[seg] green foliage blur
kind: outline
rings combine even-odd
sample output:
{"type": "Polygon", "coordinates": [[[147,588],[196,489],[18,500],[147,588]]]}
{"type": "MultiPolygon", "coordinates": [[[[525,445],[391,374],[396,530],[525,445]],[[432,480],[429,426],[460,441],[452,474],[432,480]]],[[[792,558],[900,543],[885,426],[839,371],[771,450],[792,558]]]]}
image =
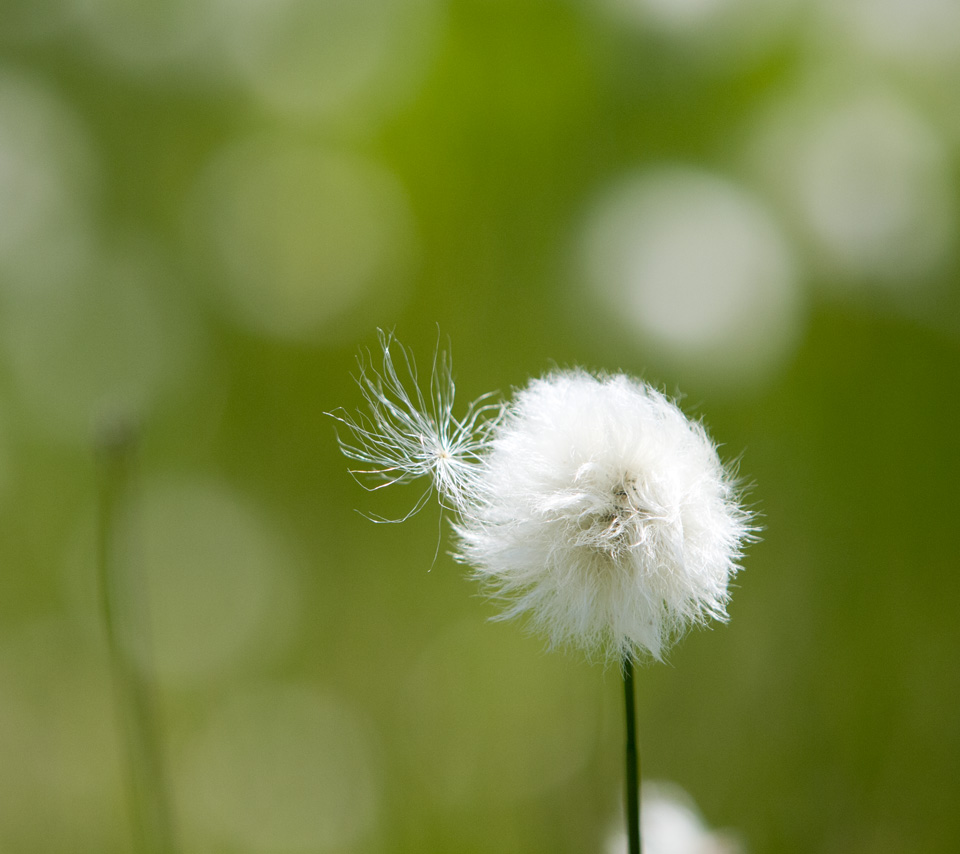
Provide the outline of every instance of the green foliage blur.
{"type": "Polygon", "coordinates": [[[362,514],[401,518],[419,499],[418,485],[367,494],[350,476],[327,411],[360,406],[355,357],[387,327],[428,365],[437,346],[450,344],[461,402],[497,388],[504,394],[557,365],[633,372],[680,398],[738,465],[764,529],[736,581],[729,625],[692,633],[660,664],[639,670],[638,707],[644,777],[682,785],[711,826],[731,829],[756,854],[953,852],[960,834],[957,501],[960,340],[957,227],[960,85],[960,16],[951,0],[830,3],[811,0],[0,0],[0,851],[100,853],[132,850],[128,771],[97,590],[97,437],[118,419],[138,426],[129,515],[124,654],[153,690],[178,849],[203,854],[439,854],[604,852],[621,819],[620,677],[504,622],[449,556],[449,528],[434,505],[400,525],[374,524],[362,514]]]}

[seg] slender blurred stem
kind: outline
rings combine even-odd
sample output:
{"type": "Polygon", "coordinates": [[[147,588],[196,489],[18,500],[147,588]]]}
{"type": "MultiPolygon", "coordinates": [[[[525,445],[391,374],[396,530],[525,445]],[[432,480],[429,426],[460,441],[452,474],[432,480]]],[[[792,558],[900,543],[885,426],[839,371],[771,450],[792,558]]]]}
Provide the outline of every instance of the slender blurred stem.
{"type": "Polygon", "coordinates": [[[97,455],[99,488],[98,527],[98,588],[113,681],[118,720],[122,731],[125,752],[127,791],[135,842],[134,850],[146,854],[172,854],[175,850],[165,777],[156,720],[152,686],[131,661],[127,641],[136,633],[143,635],[146,631],[142,584],[131,584],[132,556],[130,552],[132,536],[130,519],[134,478],[135,434],[129,425],[117,423],[107,426],[97,438],[97,455]]]}
{"type": "Polygon", "coordinates": [[[640,762],[637,744],[634,681],[634,665],[629,656],[625,656],[622,663],[622,668],[624,683],[626,726],[625,751],[626,767],[626,785],[625,798],[629,854],[641,854],[642,849],[640,833],[640,762]]]}

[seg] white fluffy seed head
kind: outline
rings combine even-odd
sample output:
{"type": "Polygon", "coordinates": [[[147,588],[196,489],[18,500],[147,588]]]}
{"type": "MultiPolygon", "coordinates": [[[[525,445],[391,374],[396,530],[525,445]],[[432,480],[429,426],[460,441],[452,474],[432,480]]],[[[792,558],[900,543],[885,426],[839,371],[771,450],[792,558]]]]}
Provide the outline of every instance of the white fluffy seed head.
{"type": "Polygon", "coordinates": [[[729,583],[736,571],[741,545],[750,532],[748,515],[739,505],[733,484],[701,424],[689,421],[675,404],[647,385],[622,375],[600,378],[578,371],[559,373],[534,381],[516,396],[484,459],[481,486],[458,523],[462,557],[490,589],[507,603],[505,616],[528,615],[553,643],[575,645],[588,653],[619,659],[647,654],[659,659],[668,645],[692,624],[726,618],[729,583]]]}
{"type": "MultiPolygon", "coordinates": [[[[641,835],[644,851],[648,854],[744,854],[744,849],[736,834],[726,830],[711,830],[702,817],[695,803],[687,793],[675,784],[645,781],[642,786],[641,835]]],[[[607,854],[627,854],[628,848],[627,836],[621,829],[623,822],[619,818],[616,829],[608,839],[606,849],[607,854]]]]}
{"type": "Polygon", "coordinates": [[[691,625],[727,618],[726,605],[743,543],[752,536],[751,518],[741,505],[735,484],[702,426],[687,419],[673,402],[643,382],[621,375],[597,376],[581,371],[558,372],[533,381],[505,406],[474,402],[462,420],[453,417],[453,384],[446,356],[435,360],[429,393],[421,393],[412,359],[404,349],[405,377],[397,371],[390,354],[392,337],[382,336],[384,357],[382,374],[365,367],[358,379],[370,410],[369,416],[334,415],[354,436],[340,445],[348,456],[374,467],[363,471],[387,484],[429,475],[444,504],[454,512],[459,543],[458,558],[470,565],[487,590],[505,603],[503,617],[525,616],[555,644],[578,647],[590,656],[612,660],[657,658],[691,625]]]}

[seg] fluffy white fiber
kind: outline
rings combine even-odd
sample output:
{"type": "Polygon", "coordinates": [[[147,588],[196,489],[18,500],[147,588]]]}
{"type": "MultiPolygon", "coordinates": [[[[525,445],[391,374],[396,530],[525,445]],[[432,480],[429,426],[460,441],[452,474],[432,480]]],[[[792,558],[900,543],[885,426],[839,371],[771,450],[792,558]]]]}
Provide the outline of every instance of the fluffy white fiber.
{"type": "Polygon", "coordinates": [[[581,371],[559,372],[534,380],[501,409],[489,413],[474,404],[462,422],[452,417],[453,384],[448,372],[441,377],[440,413],[423,411],[424,396],[403,392],[401,405],[392,402],[402,387],[385,340],[384,380],[361,377],[373,419],[360,422],[341,417],[360,442],[341,445],[349,456],[374,464],[383,476],[395,480],[428,473],[455,514],[460,559],[469,564],[488,590],[505,603],[504,617],[524,615],[555,644],[577,646],[589,655],[619,660],[649,655],[657,659],[692,624],[725,619],[730,580],[736,572],[742,544],[751,534],[750,517],[740,504],[735,486],[701,424],[688,420],[674,403],[641,381],[623,375],[597,376],[581,371]]]}
{"type": "MultiPolygon", "coordinates": [[[[445,353],[438,353],[434,361],[427,391],[421,389],[415,362],[410,352],[397,343],[392,335],[381,332],[382,368],[377,372],[367,360],[359,359],[360,371],[357,380],[370,412],[352,417],[340,410],[329,414],[350,430],[352,441],[338,436],[341,451],[348,457],[373,467],[352,472],[368,476],[375,482],[372,490],[429,476],[445,504],[455,511],[464,511],[473,482],[481,470],[482,455],[502,412],[502,406],[487,402],[491,395],[486,395],[470,404],[462,420],[453,415],[455,390],[449,359],[445,353]],[[393,347],[401,353],[399,370],[393,360],[393,347]]],[[[408,516],[418,511],[432,492],[427,490],[408,516]]]]}

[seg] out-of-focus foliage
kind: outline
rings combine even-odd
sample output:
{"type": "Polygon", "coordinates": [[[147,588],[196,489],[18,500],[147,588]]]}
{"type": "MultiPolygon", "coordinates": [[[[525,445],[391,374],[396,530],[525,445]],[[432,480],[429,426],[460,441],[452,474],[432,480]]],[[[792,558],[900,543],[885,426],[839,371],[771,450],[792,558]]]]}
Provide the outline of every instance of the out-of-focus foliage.
{"type": "Polygon", "coordinates": [[[431,509],[401,525],[374,525],[354,510],[398,518],[417,501],[416,487],[368,495],[350,478],[324,411],[359,404],[353,356],[385,325],[429,362],[440,332],[450,339],[462,399],[517,385],[557,364],[631,371],[683,398],[739,463],[765,527],[733,594],[731,625],[688,637],[666,665],[640,671],[639,714],[645,776],[676,781],[695,798],[710,826],[734,828],[750,852],[952,852],[958,837],[960,582],[956,551],[960,335],[957,243],[960,135],[960,11],[942,0],[0,0],[0,849],[27,853],[130,851],[122,755],[96,592],[94,435],[117,415],[140,424],[131,564],[153,619],[125,651],[156,687],[178,839],[185,852],[557,853],[601,850],[619,818],[620,680],[501,622],[446,553],[447,526],[431,509]]]}

